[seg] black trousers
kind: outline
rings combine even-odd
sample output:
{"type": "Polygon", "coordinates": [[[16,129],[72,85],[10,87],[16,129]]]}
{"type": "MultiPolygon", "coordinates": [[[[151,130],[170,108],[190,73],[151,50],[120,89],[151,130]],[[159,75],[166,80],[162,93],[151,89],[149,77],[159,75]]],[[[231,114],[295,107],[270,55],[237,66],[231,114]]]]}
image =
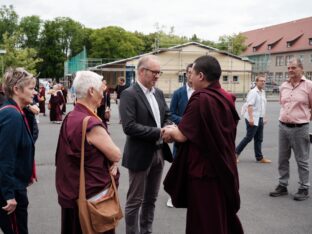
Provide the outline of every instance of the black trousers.
{"type": "Polygon", "coordinates": [[[28,234],[28,212],[27,210],[28,206],[28,202],[27,191],[26,189],[24,190],[16,190],[15,193],[15,199],[17,203],[16,209],[15,210],[12,214],[8,215],[7,212],[1,208],[7,205],[6,201],[0,193],[0,227],[4,234],[28,234]]]}
{"type": "MultiPolygon", "coordinates": [[[[62,212],[61,217],[62,217],[61,224],[61,234],[82,234],[82,232],[79,219],[78,208],[76,205],[74,208],[62,208],[61,211],[62,212]]],[[[115,229],[102,233],[109,234],[115,234],[115,229]]]]}

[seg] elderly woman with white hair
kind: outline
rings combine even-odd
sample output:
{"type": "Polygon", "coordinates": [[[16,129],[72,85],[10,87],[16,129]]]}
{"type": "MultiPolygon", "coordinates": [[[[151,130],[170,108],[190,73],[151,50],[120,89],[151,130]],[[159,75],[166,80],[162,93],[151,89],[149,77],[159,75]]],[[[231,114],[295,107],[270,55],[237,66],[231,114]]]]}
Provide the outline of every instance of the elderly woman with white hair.
{"type": "MultiPolygon", "coordinates": [[[[80,158],[81,154],[82,126],[83,119],[88,116],[92,117],[88,120],[85,147],[85,170],[86,192],[86,197],[89,198],[103,190],[107,185],[111,183],[110,173],[115,176],[115,181],[118,182],[119,174],[117,164],[121,157],[120,149],[114,144],[100,118],[95,114],[97,108],[101,103],[103,93],[102,80],[102,76],[90,71],[81,71],[77,73],[73,83],[73,87],[75,91],[77,100],[74,110],[67,114],[64,120],[60,131],[56,154],[56,187],[58,195],[58,201],[62,209],[62,224],[61,233],[65,234],[74,234],[81,233],[81,229],[76,201],[79,195],[80,158]]],[[[104,233],[115,233],[114,229],[104,233]]]]}

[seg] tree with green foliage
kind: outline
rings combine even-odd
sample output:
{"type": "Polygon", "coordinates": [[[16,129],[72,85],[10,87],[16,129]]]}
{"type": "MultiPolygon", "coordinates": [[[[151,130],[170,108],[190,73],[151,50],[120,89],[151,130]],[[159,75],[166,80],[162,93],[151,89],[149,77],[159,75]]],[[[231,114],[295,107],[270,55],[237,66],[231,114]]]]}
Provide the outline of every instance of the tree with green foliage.
{"type": "Polygon", "coordinates": [[[207,46],[209,46],[215,48],[217,48],[217,46],[216,42],[215,42],[208,40],[201,40],[200,44],[201,43],[207,46]]]}
{"type": "Polygon", "coordinates": [[[40,31],[42,25],[42,21],[39,16],[27,16],[22,18],[19,24],[19,30],[21,33],[21,46],[24,48],[38,48],[39,41],[40,31]]]}
{"type": "Polygon", "coordinates": [[[61,35],[61,31],[58,22],[54,21],[45,21],[41,35],[39,46],[38,57],[42,58],[42,62],[39,64],[38,69],[41,73],[41,77],[54,78],[58,81],[59,78],[63,76],[64,70],[64,61],[66,60],[66,56],[63,52],[64,48],[60,41],[61,35]]]}
{"type": "Polygon", "coordinates": [[[82,50],[85,43],[88,38],[88,34],[85,33],[88,31],[86,31],[84,26],[78,22],[75,21],[68,17],[59,17],[54,20],[57,25],[60,35],[59,39],[62,50],[65,56],[68,58],[78,53],[82,50]]]}
{"type": "Polygon", "coordinates": [[[120,27],[112,26],[102,28],[100,29],[94,30],[90,37],[91,47],[89,53],[89,57],[96,58],[102,58],[106,59],[106,62],[134,56],[143,51],[144,45],[143,41],[133,33],[127,31],[120,27]]]}
{"type": "Polygon", "coordinates": [[[217,44],[217,48],[221,50],[227,51],[233,54],[238,55],[242,53],[246,48],[246,47],[244,44],[246,37],[243,35],[239,33],[240,34],[224,35],[220,37],[219,36],[219,41],[217,44]]]}
{"type": "Polygon", "coordinates": [[[5,5],[4,5],[0,7],[0,44],[3,43],[3,36],[6,32],[9,37],[14,34],[18,26],[18,16],[14,9],[12,5],[9,5],[8,7],[5,5]]]}
{"type": "MultiPolygon", "coordinates": [[[[16,33],[10,36],[9,36],[8,32],[3,35],[3,43],[1,44],[1,48],[5,48],[6,52],[3,56],[4,67],[5,69],[4,70],[9,67],[23,67],[27,70],[31,72],[33,74],[37,74],[36,65],[42,61],[41,59],[37,57],[37,53],[36,49],[32,48],[18,48],[17,46],[20,35],[16,33]]],[[[4,74],[1,74],[1,78],[2,76],[4,74]]]]}
{"type": "Polygon", "coordinates": [[[155,34],[155,41],[154,46],[153,44],[154,49],[163,48],[168,48],[177,45],[183,44],[187,42],[189,42],[189,40],[187,37],[183,36],[178,36],[174,34],[174,27],[172,26],[171,25],[169,33],[167,33],[163,30],[166,28],[163,24],[160,28],[157,23],[155,27],[156,27],[157,31],[155,34]]]}

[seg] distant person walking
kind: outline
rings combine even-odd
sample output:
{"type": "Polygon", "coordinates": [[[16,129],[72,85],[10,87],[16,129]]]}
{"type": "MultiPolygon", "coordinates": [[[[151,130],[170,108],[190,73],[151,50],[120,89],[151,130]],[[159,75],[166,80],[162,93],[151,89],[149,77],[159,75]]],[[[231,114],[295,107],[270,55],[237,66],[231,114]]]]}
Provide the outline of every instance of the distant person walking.
{"type": "Polygon", "coordinates": [[[303,66],[300,59],[294,58],[288,64],[288,75],[289,79],[282,84],[280,88],[280,101],[281,107],[279,119],[279,159],[278,163],[279,179],[279,184],[274,191],[270,193],[270,196],[276,197],[288,194],[287,185],[288,187],[289,173],[289,161],[291,154],[291,150],[293,150],[295,159],[298,167],[299,181],[299,188],[297,192],[294,196],[294,200],[301,201],[307,199],[309,196],[309,189],[310,185],[309,178],[309,155],[310,151],[309,130],[309,122],[311,121],[312,101],[312,81],[306,79],[303,74],[303,66]]]}
{"type": "Polygon", "coordinates": [[[116,86],[114,91],[115,91],[116,97],[115,99],[116,103],[117,105],[120,98],[121,93],[127,88],[129,87],[126,84],[124,77],[119,77],[118,80],[118,84],[116,86]]]}
{"type": "Polygon", "coordinates": [[[108,87],[107,84],[106,80],[104,80],[102,81],[103,91],[103,97],[100,105],[97,109],[97,114],[102,120],[103,124],[107,127],[110,117],[111,110],[110,109],[110,92],[108,87]]]}
{"type": "MultiPolygon", "coordinates": [[[[127,86],[124,78],[123,77],[119,77],[118,79],[118,83],[115,89],[115,101],[117,105],[118,105],[120,98],[122,92],[127,88],[129,87],[127,86]]],[[[121,124],[120,111],[120,109],[118,112],[119,120],[119,124],[121,124]]],[[[119,109],[119,107],[117,108],[119,109]]]]}
{"type": "Polygon", "coordinates": [[[238,145],[236,148],[237,163],[239,161],[238,157],[239,157],[241,153],[250,141],[254,138],[254,150],[256,161],[260,163],[271,163],[271,160],[264,158],[262,151],[263,133],[264,125],[266,121],[265,119],[266,109],[266,104],[267,102],[264,88],[266,79],[264,75],[260,75],[256,77],[256,86],[250,90],[247,96],[247,100],[243,107],[244,116],[246,125],[246,131],[247,129],[246,135],[238,145]]]}
{"type": "Polygon", "coordinates": [[[57,84],[52,87],[54,88],[49,91],[49,92],[51,95],[49,102],[50,114],[50,120],[53,124],[54,123],[60,124],[62,120],[62,108],[65,103],[64,102],[64,98],[62,93],[58,84],[57,84]]]}
{"type": "Polygon", "coordinates": [[[46,91],[44,86],[45,85],[41,84],[39,86],[39,95],[38,93],[39,101],[39,105],[40,113],[44,114],[42,115],[44,116],[46,115],[46,111],[45,104],[46,98],[45,91],[46,91]]]}

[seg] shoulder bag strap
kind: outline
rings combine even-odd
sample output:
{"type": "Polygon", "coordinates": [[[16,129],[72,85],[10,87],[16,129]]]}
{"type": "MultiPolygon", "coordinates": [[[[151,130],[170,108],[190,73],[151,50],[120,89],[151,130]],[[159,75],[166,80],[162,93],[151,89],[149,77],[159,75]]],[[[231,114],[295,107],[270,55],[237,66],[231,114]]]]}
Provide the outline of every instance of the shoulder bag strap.
{"type": "MultiPolygon", "coordinates": [[[[85,177],[84,164],[85,146],[86,132],[87,124],[91,116],[88,116],[83,119],[82,128],[82,137],[81,150],[81,154],[80,173],[80,177],[79,194],[79,198],[86,198],[85,183],[85,177]]],[[[109,165],[108,164],[108,169],[112,182],[113,188],[116,194],[117,194],[117,186],[116,188],[115,180],[110,171],[109,165]]],[[[117,199],[119,200],[118,195],[117,195],[117,199]]]]}
{"type": "Polygon", "coordinates": [[[14,105],[8,105],[4,106],[1,108],[0,109],[1,110],[9,108],[13,108],[17,110],[19,112],[20,112],[18,108],[14,105]]]}
{"type": "Polygon", "coordinates": [[[88,116],[83,119],[82,128],[82,134],[81,151],[81,156],[80,173],[80,177],[79,194],[79,198],[86,198],[85,183],[85,179],[84,162],[85,148],[86,130],[88,121],[91,117],[92,116],[88,116]]]}

